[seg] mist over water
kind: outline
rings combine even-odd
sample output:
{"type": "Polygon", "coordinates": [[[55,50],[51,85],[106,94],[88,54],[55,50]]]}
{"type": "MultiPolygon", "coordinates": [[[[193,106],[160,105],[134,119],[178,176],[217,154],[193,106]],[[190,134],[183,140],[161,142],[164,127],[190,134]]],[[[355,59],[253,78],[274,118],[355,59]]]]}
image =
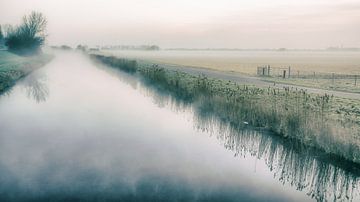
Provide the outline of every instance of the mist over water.
{"type": "Polygon", "coordinates": [[[309,201],[335,198],[347,200],[358,197],[359,173],[349,167],[339,165],[315,155],[310,155],[313,151],[277,138],[263,131],[247,128],[240,130],[236,126],[227,124],[194,106],[189,105],[173,98],[169,95],[157,92],[155,88],[147,86],[136,77],[95,65],[86,57],[80,54],[59,52],[54,60],[43,68],[34,72],[20,82],[8,93],[0,97],[0,199],[11,201],[27,200],[39,201],[43,200],[126,201],[309,201]]]}

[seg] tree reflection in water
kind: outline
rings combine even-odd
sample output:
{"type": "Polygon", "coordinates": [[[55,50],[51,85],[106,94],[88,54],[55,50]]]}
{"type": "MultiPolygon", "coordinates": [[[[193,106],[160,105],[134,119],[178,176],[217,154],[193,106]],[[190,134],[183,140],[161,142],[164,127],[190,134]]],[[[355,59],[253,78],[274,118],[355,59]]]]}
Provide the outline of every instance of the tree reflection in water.
{"type": "Polygon", "coordinates": [[[22,83],[22,84],[26,90],[27,97],[30,99],[34,99],[37,103],[44,102],[45,102],[47,98],[49,95],[49,89],[46,83],[47,81],[46,75],[39,73],[41,72],[36,72],[32,74],[31,74],[27,77],[26,77],[22,83]]]}

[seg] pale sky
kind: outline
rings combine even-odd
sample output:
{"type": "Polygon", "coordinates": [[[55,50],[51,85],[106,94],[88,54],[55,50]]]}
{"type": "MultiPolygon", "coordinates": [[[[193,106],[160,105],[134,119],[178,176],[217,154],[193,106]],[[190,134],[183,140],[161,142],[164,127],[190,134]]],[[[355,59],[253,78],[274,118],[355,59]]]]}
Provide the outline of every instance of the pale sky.
{"type": "Polygon", "coordinates": [[[16,24],[20,22],[22,16],[34,10],[43,12],[48,19],[48,45],[55,45],[67,44],[73,46],[78,44],[99,45],[121,44],[126,45],[156,44],[164,48],[183,47],[188,48],[324,48],[331,46],[360,47],[360,0],[216,0],[86,0],[0,0],[0,24],[16,24]]]}

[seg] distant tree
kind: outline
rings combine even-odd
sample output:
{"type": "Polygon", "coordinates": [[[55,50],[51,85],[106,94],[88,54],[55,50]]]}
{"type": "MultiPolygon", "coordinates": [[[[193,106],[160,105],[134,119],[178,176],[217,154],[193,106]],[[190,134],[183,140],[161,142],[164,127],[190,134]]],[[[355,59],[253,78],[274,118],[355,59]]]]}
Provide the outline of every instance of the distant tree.
{"type": "Polygon", "coordinates": [[[155,45],[150,45],[152,46],[145,46],[145,48],[143,49],[148,50],[159,50],[160,49],[159,46],[155,45]]]}
{"type": "Polygon", "coordinates": [[[0,42],[3,40],[4,36],[3,34],[1,24],[0,26],[0,42]]]}
{"type": "Polygon", "coordinates": [[[62,45],[60,48],[63,50],[72,50],[72,48],[70,46],[66,45],[62,45]]]}
{"type": "Polygon", "coordinates": [[[85,45],[83,45],[79,44],[76,49],[82,51],[86,51],[87,50],[87,46],[85,45]]]}
{"type": "Polygon", "coordinates": [[[41,47],[44,43],[46,38],[45,30],[46,30],[47,21],[45,17],[44,17],[42,13],[34,12],[34,11],[29,15],[23,17],[22,24],[16,27],[9,26],[6,35],[5,40],[5,44],[9,50],[24,54],[30,54],[37,53],[41,51],[41,47]]]}
{"type": "Polygon", "coordinates": [[[152,45],[151,47],[150,45],[150,50],[160,50],[160,47],[156,45],[152,45]]]}

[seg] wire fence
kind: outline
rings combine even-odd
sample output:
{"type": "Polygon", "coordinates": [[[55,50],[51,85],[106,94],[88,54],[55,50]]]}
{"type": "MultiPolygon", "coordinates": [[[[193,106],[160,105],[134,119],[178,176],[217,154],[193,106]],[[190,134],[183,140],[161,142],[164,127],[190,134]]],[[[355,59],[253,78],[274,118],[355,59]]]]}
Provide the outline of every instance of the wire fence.
{"type": "Polygon", "coordinates": [[[335,84],[340,80],[346,80],[348,84],[352,83],[355,87],[359,84],[360,74],[345,74],[333,73],[310,71],[305,71],[293,70],[290,66],[288,67],[275,67],[268,65],[264,65],[266,66],[259,66],[257,69],[257,76],[268,77],[287,79],[305,79],[310,80],[308,79],[316,80],[320,79],[321,80],[328,80],[329,83],[335,84]]]}

